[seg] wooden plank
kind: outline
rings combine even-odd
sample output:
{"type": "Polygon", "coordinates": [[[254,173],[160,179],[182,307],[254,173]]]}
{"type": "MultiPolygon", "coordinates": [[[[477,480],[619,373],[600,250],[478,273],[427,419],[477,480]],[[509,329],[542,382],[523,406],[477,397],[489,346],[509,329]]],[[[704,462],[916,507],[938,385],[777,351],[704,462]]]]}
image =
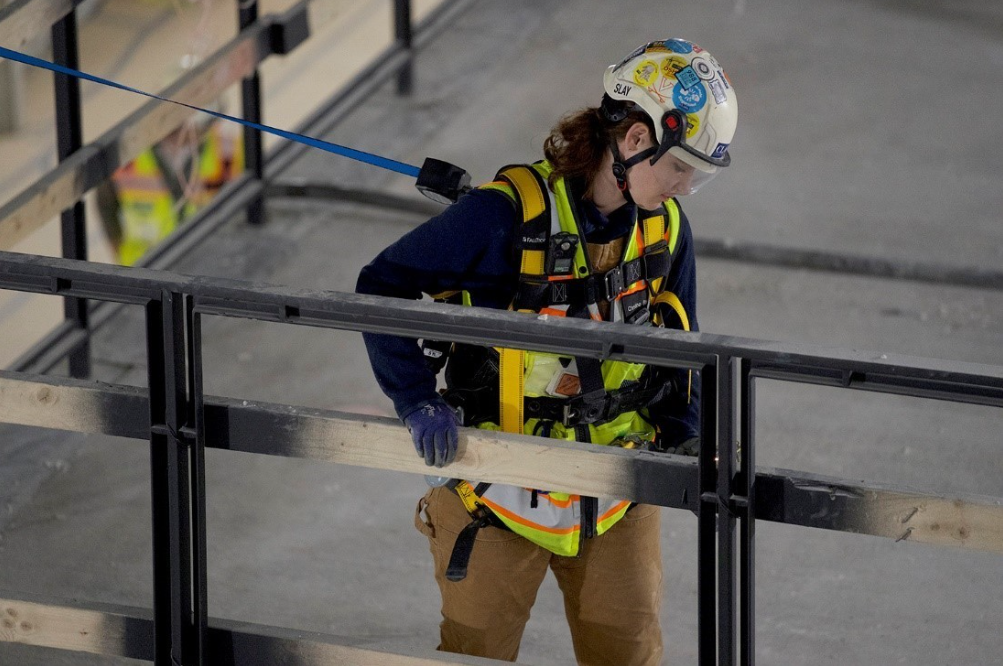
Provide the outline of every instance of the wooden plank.
{"type": "MultiPolygon", "coordinates": [[[[180,105],[151,100],[92,143],[86,146],[43,176],[0,209],[0,249],[8,249],[79,200],[85,193],[148,147],[160,141],[195,112],[180,105]]],[[[263,37],[271,27],[268,22],[259,22],[219,50],[209,59],[166,90],[164,96],[195,106],[206,106],[224,90],[252,73],[259,62],[268,55],[261,46],[268,43],[263,37]]]]}
{"type": "Polygon", "coordinates": [[[770,470],[756,474],[756,516],[760,519],[796,525],[886,537],[895,540],[1003,553],[1003,499],[968,495],[938,496],[876,483],[848,483],[844,480],[787,470],[770,470]]]}
{"type": "Polygon", "coordinates": [[[0,45],[15,50],[23,51],[26,45],[40,35],[48,35],[52,25],[70,12],[74,5],[73,0],[15,0],[0,10],[0,45]]]}
{"type": "Polygon", "coordinates": [[[0,370],[0,422],[93,434],[102,434],[145,439],[149,437],[149,409],[148,392],[142,388],[122,386],[112,387],[106,384],[75,379],[28,375],[0,370]]]}
{"type": "MultiPolygon", "coordinates": [[[[821,529],[873,535],[903,541],[1003,553],[1003,499],[968,495],[940,496],[872,482],[855,482],[796,471],[758,468],[754,514],[757,519],[821,529]]],[[[456,477],[612,497],[691,510],[696,506],[697,471],[695,459],[462,428],[457,460],[444,471],[456,477]]],[[[414,453],[409,435],[398,420],[212,397],[206,399],[207,446],[234,451],[299,458],[422,474],[430,470],[414,453]]],[[[148,435],[148,406],[145,389],[0,371],[0,422],[147,439],[148,435]]]]}
{"type": "Polygon", "coordinates": [[[0,591],[0,642],[5,642],[94,654],[117,655],[140,659],[152,660],[153,624],[149,610],[132,608],[116,608],[101,604],[76,605],[43,603],[36,600],[25,600],[0,591]]]}
{"type": "MultiPolygon", "coordinates": [[[[15,594],[0,591],[0,641],[84,653],[116,656],[153,661],[153,613],[148,609],[106,604],[45,600],[35,595],[15,594]]],[[[484,666],[499,663],[488,659],[436,652],[432,649],[415,649],[401,654],[356,646],[359,639],[223,620],[209,619],[206,662],[215,666],[269,666],[280,663],[289,666],[321,666],[329,664],[352,664],[356,666],[434,666],[454,664],[484,666]]]]}

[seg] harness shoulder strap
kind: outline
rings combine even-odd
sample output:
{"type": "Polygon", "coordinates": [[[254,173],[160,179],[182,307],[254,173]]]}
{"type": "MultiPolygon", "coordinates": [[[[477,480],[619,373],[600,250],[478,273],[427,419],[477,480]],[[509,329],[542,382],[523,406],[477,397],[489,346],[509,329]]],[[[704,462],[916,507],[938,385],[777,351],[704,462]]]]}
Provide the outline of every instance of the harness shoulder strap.
{"type": "Polygon", "coordinates": [[[547,193],[546,184],[536,170],[526,165],[511,165],[502,168],[496,176],[496,180],[507,183],[515,194],[516,206],[522,215],[522,224],[517,234],[517,245],[522,251],[520,270],[522,274],[540,276],[545,275],[546,253],[550,227],[550,198],[547,193]]]}

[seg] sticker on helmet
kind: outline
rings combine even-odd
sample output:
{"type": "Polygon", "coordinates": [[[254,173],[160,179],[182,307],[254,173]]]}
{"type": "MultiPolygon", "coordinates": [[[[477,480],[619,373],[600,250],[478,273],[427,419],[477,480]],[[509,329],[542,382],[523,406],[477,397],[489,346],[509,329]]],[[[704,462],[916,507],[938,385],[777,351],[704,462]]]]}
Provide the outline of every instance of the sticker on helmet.
{"type": "Polygon", "coordinates": [[[663,42],[657,41],[656,42],[652,42],[647,45],[645,52],[651,53],[654,52],[665,52],[669,50],[663,42]]]}
{"type": "Polygon", "coordinates": [[[643,60],[637,67],[634,72],[634,79],[637,84],[646,87],[652,84],[658,72],[658,66],[653,60],[643,60]]]}
{"type": "Polygon", "coordinates": [[[665,40],[664,45],[669,49],[677,53],[688,54],[693,51],[693,45],[685,40],[676,39],[665,40]]]}
{"type": "Polygon", "coordinates": [[[626,84],[616,83],[614,86],[614,94],[626,96],[629,96],[632,90],[631,86],[626,84]]]}
{"type": "Polygon", "coordinates": [[[718,143],[715,149],[711,155],[712,158],[719,159],[724,157],[727,152],[729,145],[728,143],[718,143]]]}
{"type": "Polygon", "coordinates": [[[683,86],[684,88],[689,89],[699,84],[700,80],[698,76],[694,71],[693,68],[689,66],[677,72],[676,77],[683,86]]]}
{"type": "Polygon", "coordinates": [[[709,86],[717,104],[724,104],[727,100],[727,95],[721,81],[717,79],[713,79],[708,82],[709,86]]]}
{"type": "Polygon", "coordinates": [[[705,106],[707,97],[705,87],[701,85],[697,85],[687,89],[679,82],[673,89],[673,101],[676,107],[686,113],[695,113],[705,106]]]}
{"type": "Polygon", "coordinates": [[[708,61],[700,57],[696,57],[691,61],[691,66],[701,80],[708,80],[713,79],[716,73],[715,71],[708,61]]]}
{"type": "Polygon", "coordinates": [[[662,60],[660,70],[664,77],[672,79],[676,79],[676,74],[681,70],[687,67],[688,64],[686,58],[678,55],[673,55],[662,60]]]}
{"type": "Polygon", "coordinates": [[[700,123],[700,118],[695,114],[686,114],[687,123],[686,138],[691,140],[695,134],[699,131],[700,123]]]}
{"type": "Polygon", "coordinates": [[[647,45],[643,45],[638,47],[632,52],[620,61],[615,67],[615,69],[619,69],[621,67],[629,61],[639,56],[645,52],[647,45]]]}
{"type": "Polygon", "coordinates": [[[693,51],[696,53],[701,53],[705,52],[705,49],[695,44],[692,44],[693,51]]]}

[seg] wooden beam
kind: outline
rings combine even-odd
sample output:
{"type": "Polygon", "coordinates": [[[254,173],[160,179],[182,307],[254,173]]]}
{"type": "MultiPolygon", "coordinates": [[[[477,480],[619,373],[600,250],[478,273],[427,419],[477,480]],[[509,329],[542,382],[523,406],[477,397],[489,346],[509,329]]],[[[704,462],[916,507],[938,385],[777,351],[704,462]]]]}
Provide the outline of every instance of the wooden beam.
{"type": "Polygon", "coordinates": [[[70,12],[76,3],[72,0],[15,0],[0,10],[0,45],[15,50],[23,51],[26,45],[39,35],[48,35],[52,25],[70,12]]]}
{"type": "Polygon", "coordinates": [[[42,602],[39,598],[25,599],[23,594],[14,595],[0,591],[0,642],[5,642],[94,654],[116,655],[139,659],[152,660],[153,625],[151,612],[145,609],[113,606],[95,603],[86,605],[77,604],[42,602]]]}
{"type": "MultiPolygon", "coordinates": [[[[116,656],[149,661],[153,659],[153,614],[149,609],[94,603],[84,604],[0,591],[0,641],[84,653],[116,656]]],[[[320,666],[328,664],[352,664],[358,666],[436,666],[454,664],[487,666],[498,662],[482,658],[440,653],[431,648],[410,650],[405,653],[394,653],[357,646],[359,639],[230,621],[209,619],[206,662],[218,666],[267,666],[280,663],[289,666],[320,666]]]]}
{"type": "MultiPolygon", "coordinates": [[[[963,495],[939,496],[872,482],[855,482],[796,471],[759,468],[756,477],[756,496],[753,511],[757,519],[823,529],[880,536],[896,540],[1003,553],[1003,498],[963,495]]],[[[697,469],[695,459],[462,428],[457,460],[444,472],[457,477],[605,496],[692,510],[696,507],[697,469]]],[[[413,451],[410,437],[398,420],[271,404],[210,397],[206,399],[207,446],[214,448],[424,474],[429,470],[413,451]]],[[[145,389],[0,371],[0,422],[145,439],[149,436],[148,406],[145,389]]]]}
{"type": "MultiPolygon", "coordinates": [[[[148,147],[157,143],[195,113],[189,108],[156,100],[151,100],[142,107],[97,139],[54,168],[0,209],[0,249],[8,249],[82,198],[84,194],[148,147]]],[[[265,19],[245,31],[163,92],[163,96],[196,106],[205,106],[217,98],[222,91],[253,73],[256,66],[267,56],[271,23],[265,19]]]]}

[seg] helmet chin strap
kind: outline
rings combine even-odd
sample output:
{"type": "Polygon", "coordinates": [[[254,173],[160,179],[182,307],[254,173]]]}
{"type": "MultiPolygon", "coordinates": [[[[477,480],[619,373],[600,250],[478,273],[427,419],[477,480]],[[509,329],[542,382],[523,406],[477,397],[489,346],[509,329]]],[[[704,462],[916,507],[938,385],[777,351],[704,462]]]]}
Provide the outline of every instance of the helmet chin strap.
{"type": "Polygon", "coordinates": [[[622,158],[615,140],[610,142],[610,147],[613,158],[612,171],[619,190],[626,201],[632,205],[636,205],[630,192],[627,177],[627,173],[630,168],[657,153],[657,147],[651,147],[641,151],[630,158],[625,160],[622,158]]]}

